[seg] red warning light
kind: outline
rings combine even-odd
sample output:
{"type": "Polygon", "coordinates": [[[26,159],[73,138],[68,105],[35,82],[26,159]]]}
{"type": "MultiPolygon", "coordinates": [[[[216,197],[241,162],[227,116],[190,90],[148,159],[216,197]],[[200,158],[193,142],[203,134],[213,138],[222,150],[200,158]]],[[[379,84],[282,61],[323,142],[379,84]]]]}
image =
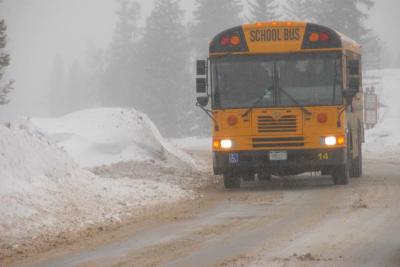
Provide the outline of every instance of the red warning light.
{"type": "Polygon", "coordinates": [[[230,44],[230,40],[229,36],[225,35],[221,37],[220,42],[221,46],[226,46],[230,44]]]}
{"type": "Polygon", "coordinates": [[[324,32],[322,33],[320,33],[319,38],[320,41],[324,42],[328,42],[330,41],[330,37],[328,33],[324,32]]]}

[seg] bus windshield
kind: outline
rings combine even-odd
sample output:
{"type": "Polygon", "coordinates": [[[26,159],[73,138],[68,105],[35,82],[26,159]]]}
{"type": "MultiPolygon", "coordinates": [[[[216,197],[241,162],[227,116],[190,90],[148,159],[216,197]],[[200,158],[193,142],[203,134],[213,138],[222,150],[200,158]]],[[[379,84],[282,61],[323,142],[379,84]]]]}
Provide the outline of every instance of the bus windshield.
{"type": "Polygon", "coordinates": [[[213,99],[213,107],[225,109],[228,108],[248,108],[256,104],[255,107],[304,106],[319,106],[340,105],[342,102],[342,86],[341,59],[340,54],[303,54],[301,55],[249,56],[232,56],[213,58],[211,64],[213,99]]]}

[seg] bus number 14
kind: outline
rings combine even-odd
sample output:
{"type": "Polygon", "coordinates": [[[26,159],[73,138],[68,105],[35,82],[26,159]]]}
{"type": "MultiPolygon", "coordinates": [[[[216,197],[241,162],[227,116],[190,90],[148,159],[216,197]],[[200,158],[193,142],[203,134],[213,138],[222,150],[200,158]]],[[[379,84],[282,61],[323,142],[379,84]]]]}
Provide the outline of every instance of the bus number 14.
{"type": "Polygon", "coordinates": [[[329,158],[329,157],[328,153],[319,153],[318,156],[319,160],[328,160],[329,158]]]}

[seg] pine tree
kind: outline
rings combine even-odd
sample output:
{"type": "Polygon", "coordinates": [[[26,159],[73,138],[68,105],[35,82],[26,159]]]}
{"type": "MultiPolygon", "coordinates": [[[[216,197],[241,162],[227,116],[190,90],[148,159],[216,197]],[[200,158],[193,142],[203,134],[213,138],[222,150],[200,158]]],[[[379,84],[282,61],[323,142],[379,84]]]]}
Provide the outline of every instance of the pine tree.
{"type": "Polygon", "coordinates": [[[91,107],[97,107],[102,105],[102,88],[103,78],[105,71],[105,56],[104,49],[97,47],[94,43],[90,42],[87,45],[85,57],[83,63],[84,69],[86,74],[85,83],[86,92],[87,98],[86,100],[91,107]]]}
{"type": "Polygon", "coordinates": [[[9,98],[8,100],[7,96],[13,89],[13,85],[14,81],[6,81],[4,80],[5,76],[5,69],[9,66],[10,62],[10,55],[3,50],[5,49],[7,42],[7,37],[6,32],[7,28],[4,20],[0,20],[0,105],[4,105],[9,103],[9,98]]]}
{"type": "Polygon", "coordinates": [[[337,0],[333,1],[329,0],[319,0],[314,3],[316,14],[316,21],[320,24],[330,27],[348,36],[359,43],[364,47],[363,52],[365,65],[364,63],[364,68],[371,68],[378,67],[380,62],[379,55],[379,49],[381,44],[371,30],[367,28],[365,22],[369,16],[368,12],[374,5],[374,0],[355,0],[351,1],[347,0],[337,0]]]}
{"type": "Polygon", "coordinates": [[[142,100],[140,108],[149,115],[159,128],[162,133],[167,136],[176,136],[179,131],[179,122],[184,115],[190,103],[190,76],[188,73],[189,46],[187,42],[187,34],[186,29],[183,25],[183,19],[184,13],[179,4],[179,1],[173,0],[156,0],[154,9],[147,19],[145,33],[142,40],[141,46],[142,56],[140,61],[143,69],[143,72],[141,84],[145,90],[146,94],[142,100]]]}
{"type": "Polygon", "coordinates": [[[314,4],[315,0],[287,0],[285,5],[284,8],[285,17],[290,20],[302,21],[309,22],[313,22],[315,19],[315,15],[314,4]]]}
{"type": "Polygon", "coordinates": [[[218,33],[223,30],[240,25],[242,22],[240,15],[243,9],[240,0],[195,0],[194,23],[190,32],[193,45],[195,48],[197,56],[205,58],[208,52],[208,45],[210,40],[218,33]]]}
{"type": "Polygon", "coordinates": [[[374,34],[372,32],[363,38],[362,43],[364,44],[362,50],[363,48],[363,66],[366,70],[371,69],[380,69],[382,66],[382,49],[383,45],[381,40],[374,34]]]}
{"type": "Polygon", "coordinates": [[[280,15],[278,13],[277,14],[279,5],[277,4],[275,0],[251,0],[253,1],[248,1],[248,3],[250,10],[251,15],[251,19],[253,22],[257,22],[270,21],[279,19],[280,15]]]}
{"type": "Polygon", "coordinates": [[[140,17],[140,6],[138,3],[127,0],[118,0],[119,7],[116,13],[118,17],[118,20],[115,28],[112,42],[109,48],[108,57],[104,80],[103,97],[103,103],[107,105],[116,106],[123,106],[128,107],[133,105],[135,96],[135,90],[137,90],[134,83],[137,64],[134,63],[134,60],[137,56],[137,50],[135,46],[139,36],[138,21],[140,17]]]}
{"type": "Polygon", "coordinates": [[[82,67],[80,61],[76,59],[68,66],[66,77],[67,77],[66,82],[66,93],[64,101],[65,103],[65,112],[68,113],[78,110],[83,110],[81,109],[89,108],[90,100],[88,97],[88,89],[86,86],[86,74],[82,67]]]}
{"type": "Polygon", "coordinates": [[[369,10],[375,3],[371,0],[355,0],[351,1],[347,0],[337,0],[333,1],[329,0],[318,0],[314,3],[317,22],[321,24],[332,28],[350,37],[358,42],[362,42],[363,38],[369,33],[369,29],[365,26],[365,22],[368,17],[368,13],[363,10],[365,9],[369,10]]]}

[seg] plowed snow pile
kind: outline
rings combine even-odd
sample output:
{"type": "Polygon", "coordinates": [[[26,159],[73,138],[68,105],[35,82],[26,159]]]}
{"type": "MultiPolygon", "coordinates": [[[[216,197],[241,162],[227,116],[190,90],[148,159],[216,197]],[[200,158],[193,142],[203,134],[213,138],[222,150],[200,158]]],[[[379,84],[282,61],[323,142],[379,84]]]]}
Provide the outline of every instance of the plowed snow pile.
{"type": "MultiPolygon", "coordinates": [[[[54,234],[76,231],[91,225],[104,222],[117,221],[126,216],[131,215],[135,208],[155,204],[173,202],[187,197],[188,193],[177,186],[160,181],[155,181],[144,179],[112,178],[99,177],[90,172],[79,167],[69,156],[66,151],[62,149],[49,137],[40,131],[28,121],[0,125],[0,258],[11,249],[16,249],[20,243],[28,244],[36,238],[43,236],[48,238],[54,234]]],[[[107,157],[100,159],[105,161],[115,161],[128,156],[132,151],[140,159],[149,159],[162,157],[168,154],[155,135],[150,135],[155,130],[140,123],[120,120],[116,120],[123,129],[129,123],[133,123],[132,131],[119,136],[118,129],[108,136],[105,129],[101,129],[100,120],[93,120],[99,124],[97,129],[93,125],[74,124],[74,119],[86,114],[77,113],[65,118],[66,124],[60,123],[57,127],[66,127],[66,132],[70,138],[65,138],[65,144],[75,144],[71,149],[81,156],[78,144],[73,142],[80,138],[83,149],[91,151],[106,151],[107,157]],[[129,135],[136,135],[143,139],[143,144],[137,143],[130,145],[129,135]],[[86,135],[72,135],[72,125],[79,127],[86,135]],[[111,138],[121,138],[120,147],[112,147],[117,142],[111,138]],[[123,151],[121,158],[111,156],[119,151],[123,151]],[[98,142],[87,142],[87,137],[98,142]],[[98,148],[99,143],[107,146],[98,148]],[[106,145],[111,143],[112,149],[106,145]]],[[[176,151],[177,156],[186,156],[176,151]]],[[[94,113],[88,112],[87,117],[94,113]]],[[[106,116],[105,120],[113,119],[106,116]]],[[[106,115],[105,112],[96,115],[106,115]]]]}
{"type": "Polygon", "coordinates": [[[373,129],[367,131],[367,138],[366,151],[378,154],[383,154],[391,156],[400,155],[400,77],[400,69],[388,69],[386,70],[371,71],[367,73],[365,84],[367,85],[372,84],[376,89],[379,96],[379,100],[381,104],[380,111],[380,117],[378,125],[373,129]]]}
{"type": "Polygon", "coordinates": [[[33,119],[33,122],[56,140],[81,166],[92,167],[106,164],[107,165],[124,161],[137,161],[156,160],[165,161],[177,159],[178,161],[187,163],[193,167],[195,165],[192,158],[188,155],[175,147],[165,140],[151,120],[146,115],[132,109],[106,108],[79,111],[59,118],[45,119],[33,119]]]}

